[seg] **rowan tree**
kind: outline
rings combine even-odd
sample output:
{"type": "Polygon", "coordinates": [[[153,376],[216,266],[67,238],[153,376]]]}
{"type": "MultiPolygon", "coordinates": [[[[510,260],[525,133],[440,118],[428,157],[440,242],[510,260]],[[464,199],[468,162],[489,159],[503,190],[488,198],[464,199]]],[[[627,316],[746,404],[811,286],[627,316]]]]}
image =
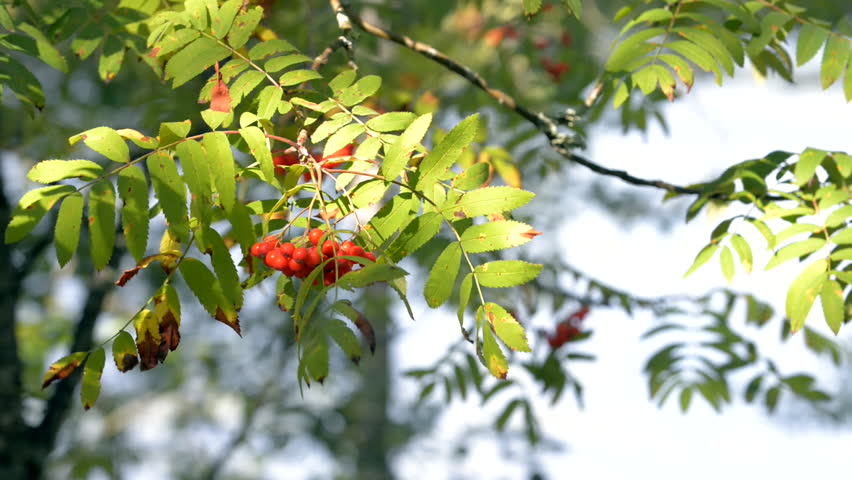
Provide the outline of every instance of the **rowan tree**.
{"type": "MultiPolygon", "coordinates": [[[[814,309],[836,335],[850,318],[852,239],[850,194],[852,155],[815,146],[800,152],[756,152],[754,159],[734,159],[718,177],[688,186],[635,176],[584,153],[589,127],[616,115],[625,132],[666,123],[665,104],[686,101],[695,88],[718,88],[744,69],[793,81],[796,68],[819,61],[819,83],[840,101],[852,99],[851,28],[843,5],[779,0],[496,1],[379,3],[176,0],[77,1],[0,3],[0,85],[3,96],[3,156],[17,154],[29,180],[16,203],[0,197],[5,244],[0,264],[4,315],[0,351],[0,470],[6,478],[37,478],[43,475],[77,382],[83,411],[98,407],[104,368],[126,372],[131,381],[156,395],[159,387],[145,376],[180,383],[195,362],[241,374],[200,347],[181,355],[188,335],[240,352],[240,337],[220,338],[222,330],[264,332],[261,344],[247,342],[242,355],[261,378],[245,378],[244,425],[235,443],[249,435],[255,410],[277,396],[268,379],[291,374],[297,413],[320,424],[324,415],[302,398],[303,388],[328,388],[330,398],[347,396],[326,384],[337,375],[368,380],[367,368],[381,368],[368,392],[384,409],[388,396],[388,311],[400,304],[414,320],[410,298],[457,312],[459,342],[434,364],[406,372],[419,386],[418,406],[441,391],[447,398],[477,396],[483,403],[503,402],[493,427],[501,432],[513,416],[522,416],[526,441],[535,446],[543,438],[529,394],[560,402],[566,389],[581,403],[582,382],[569,371],[574,362],[595,360],[581,343],[593,333],[596,309],[650,310],[660,322],[645,335],[667,340],[643,367],[652,400],[675,399],[685,412],[697,396],[720,411],[739,396],[773,410],[783,392],[815,404],[830,399],[807,372],[783,372],[741,325],[773,326],[840,362],[840,348],[805,320],[814,309]],[[790,281],[783,313],[755,296],[723,287],[696,298],[640,297],[618,288],[617,279],[592,278],[563,261],[534,261],[536,245],[549,242],[542,212],[557,206],[536,203],[544,179],[574,168],[662,194],[662,199],[689,199],[686,222],[709,208],[734,205],[696,255],[687,275],[714,260],[727,281],[754,268],[753,249],[772,252],[765,270],[796,259],[802,272],[790,281]],[[43,305],[50,292],[28,291],[26,279],[58,268],[90,284],[73,334],[45,320],[32,327],[16,318],[28,298],[43,305]],[[531,329],[524,318],[546,302],[557,312],[548,328],[531,329]],[[106,336],[95,323],[109,294],[122,299],[106,336]],[[44,415],[34,424],[22,402],[43,399],[44,415]],[[687,329],[707,337],[697,348],[677,335],[687,329]],[[746,372],[749,379],[741,394],[730,386],[730,376],[746,372]],[[84,85],[79,79],[96,74],[100,83],[84,85]]],[[[366,468],[387,463],[358,452],[358,473],[368,479],[388,474],[366,468]]],[[[122,461],[103,453],[85,468],[101,463],[115,470],[122,461]]],[[[372,423],[367,437],[386,443],[388,433],[372,423]]],[[[335,453],[335,436],[319,428],[316,434],[335,453]]],[[[204,469],[209,479],[217,476],[227,455],[204,469]]],[[[20,173],[3,163],[6,179],[20,173]]]]}

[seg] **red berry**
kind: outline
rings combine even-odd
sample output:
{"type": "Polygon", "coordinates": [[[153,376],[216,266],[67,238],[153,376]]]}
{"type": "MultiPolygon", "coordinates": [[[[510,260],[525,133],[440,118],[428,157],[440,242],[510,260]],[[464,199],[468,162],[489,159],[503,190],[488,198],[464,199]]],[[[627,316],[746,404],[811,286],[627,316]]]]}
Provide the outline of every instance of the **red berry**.
{"type": "Polygon", "coordinates": [[[321,240],[325,233],[325,232],[317,227],[309,232],[308,237],[311,244],[315,246],[319,244],[321,240]]]}
{"type": "Polygon", "coordinates": [[[300,247],[294,249],[291,255],[292,259],[298,262],[303,263],[306,258],[307,258],[308,254],[308,250],[304,247],[300,247]]]}
{"type": "Polygon", "coordinates": [[[321,249],[324,256],[327,258],[331,257],[335,255],[339,248],[338,243],[332,240],[326,240],[323,244],[321,249]]]}
{"type": "Polygon", "coordinates": [[[560,341],[559,337],[553,336],[547,336],[547,340],[550,346],[553,350],[555,350],[562,346],[564,343],[564,341],[560,341]]]}
{"type": "Polygon", "coordinates": [[[293,276],[294,272],[289,268],[289,259],[285,264],[280,270],[282,274],[283,275],[289,277],[293,276]]]}
{"type": "Polygon", "coordinates": [[[281,270],[287,262],[287,260],[281,252],[277,249],[273,249],[266,254],[264,262],[267,266],[276,270],[281,270]]]}
{"type": "Polygon", "coordinates": [[[265,255],[274,248],[274,245],[266,242],[260,242],[254,244],[251,248],[251,255],[257,257],[261,257],[265,255]]]}
{"type": "Polygon", "coordinates": [[[307,250],[307,256],[304,262],[312,269],[316,268],[322,261],[320,255],[315,248],[312,248],[307,250]]]}
{"type": "Polygon", "coordinates": [[[331,285],[336,282],[337,277],[334,271],[329,271],[324,274],[323,279],[324,285],[327,287],[331,285]]]}
{"type": "Polygon", "coordinates": [[[356,245],[350,248],[349,251],[348,255],[356,257],[363,257],[365,253],[365,251],[361,247],[356,245]]]}
{"type": "Polygon", "coordinates": [[[300,272],[304,269],[304,265],[292,259],[291,258],[288,262],[288,266],[290,270],[294,272],[294,274],[298,274],[300,272]]]}
{"type": "Polygon", "coordinates": [[[351,255],[350,250],[355,246],[352,242],[347,240],[347,241],[342,242],[340,245],[340,253],[343,255],[351,255]]]}
{"type": "Polygon", "coordinates": [[[292,243],[288,242],[282,244],[279,248],[286,257],[292,257],[292,256],[294,252],[295,248],[292,243]]]}
{"type": "Polygon", "coordinates": [[[363,256],[363,258],[370,260],[370,261],[375,262],[376,260],[376,259],[375,255],[371,252],[365,252],[363,256]]]}

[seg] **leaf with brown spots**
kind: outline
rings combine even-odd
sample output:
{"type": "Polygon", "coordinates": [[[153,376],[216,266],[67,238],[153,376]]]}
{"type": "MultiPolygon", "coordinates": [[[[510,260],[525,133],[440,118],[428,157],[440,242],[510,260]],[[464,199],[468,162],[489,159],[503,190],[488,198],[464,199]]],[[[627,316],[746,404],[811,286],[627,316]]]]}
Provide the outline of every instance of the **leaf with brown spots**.
{"type": "Polygon", "coordinates": [[[141,370],[143,371],[151,369],[157,366],[158,360],[158,353],[161,340],[158,321],[154,314],[150,310],[144,309],[134,317],[133,322],[136,333],[136,344],[141,360],[141,370]]]}
{"type": "Polygon", "coordinates": [[[42,385],[42,390],[55,381],[65,379],[78,368],[87,355],[87,352],[75,352],[53,363],[48,369],[43,378],[42,385]]]}

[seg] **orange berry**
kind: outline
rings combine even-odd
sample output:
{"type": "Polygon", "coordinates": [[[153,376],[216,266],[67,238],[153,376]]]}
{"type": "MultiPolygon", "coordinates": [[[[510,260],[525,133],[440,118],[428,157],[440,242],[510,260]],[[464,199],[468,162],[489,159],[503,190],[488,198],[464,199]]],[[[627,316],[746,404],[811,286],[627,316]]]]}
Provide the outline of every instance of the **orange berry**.
{"type": "Polygon", "coordinates": [[[315,246],[319,244],[321,240],[325,233],[325,232],[317,227],[309,232],[308,237],[311,244],[315,246]]]}
{"type": "Polygon", "coordinates": [[[281,270],[287,262],[287,260],[281,252],[277,249],[273,249],[266,254],[264,261],[267,266],[273,269],[277,270],[281,270]]]}
{"type": "Polygon", "coordinates": [[[286,257],[292,257],[293,251],[294,253],[295,248],[293,244],[289,242],[285,242],[287,243],[282,244],[279,248],[286,257]]]}

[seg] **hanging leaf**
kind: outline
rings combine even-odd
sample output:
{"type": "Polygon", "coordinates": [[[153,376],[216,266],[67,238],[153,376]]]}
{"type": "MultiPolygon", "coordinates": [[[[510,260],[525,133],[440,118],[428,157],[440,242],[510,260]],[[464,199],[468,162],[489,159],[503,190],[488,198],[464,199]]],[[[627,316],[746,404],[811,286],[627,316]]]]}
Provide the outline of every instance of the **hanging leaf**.
{"type": "Polygon", "coordinates": [[[62,267],[66,265],[76,251],[79,243],[80,235],[80,231],[83,214],[84,197],[78,192],[74,192],[63,200],[57,218],[54,237],[55,241],[55,247],[57,259],[62,267]]]}
{"type": "MultiPolygon", "coordinates": [[[[507,346],[511,349],[516,351],[529,352],[530,350],[524,329],[512,315],[502,307],[495,303],[488,302],[482,307],[484,318],[487,322],[494,330],[498,338],[507,346]]],[[[488,330],[487,324],[484,329],[488,330]]]]}
{"type": "MultiPolygon", "coordinates": [[[[489,324],[483,324],[481,329],[483,338],[482,349],[482,357],[484,365],[494,377],[501,379],[505,379],[508,372],[508,363],[505,355],[500,348],[489,324]]],[[[482,306],[477,312],[478,323],[482,323],[482,306]]]]}
{"type": "Polygon", "coordinates": [[[115,192],[112,183],[107,180],[100,180],[91,187],[89,194],[89,207],[88,216],[90,247],[90,252],[95,268],[101,271],[107,264],[112,256],[115,240],[115,192]]]}
{"type": "Polygon", "coordinates": [[[187,215],[186,196],[186,187],[178,172],[175,162],[166,151],[157,151],[148,157],[146,162],[156,196],[165,215],[169,227],[184,244],[189,242],[189,224],[187,215]]]}
{"type": "Polygon", "coordinates": [[[134,317],[133,323],[136,333],[136,345],[141,361],[140,369],[143,371],[151,369],[157,366],[158,362],[158,355],[161,338],[159,330],[159,324],[153,312],[147,309],[143,309],[134,317]]]}
{"type": "Polygon", "coordinates": [[[76,192],[74,187],[67,185],[54,185],[31,190],[24,194],[13,212],[5,233],[5,244],[15,243],[26,237],[44,216],[56,203],[69,194],[76,192]]]}
{"type": "Polygon", "coordinates": [[[453,242],[446,247],[435,262],[431,269],[424,288],[424,296],[427,303],[431,308],[436,308],[444,303],[448,300],[454,289],[460,265],[462,249],[460,247],[458,242],[453,242]]]}
{"type": "Polygon", "coordinates": [[[213,182],[218,194],[219,201],[225,211],[230,213],[233,208],[235,203],[236,188],[235,177],[236,176],[235,165],[232,151],[226,135],[220,132],[213,132],[204,135],[202,142],[203,147],[207,154],[207,158],[209,162],[209,169],[213,176],[213,182]]]}
{"type": "Polygon", "coordinates": [[[402,230],[400,234],[388,248],[386,253],[395,263],[416,251],[436,235],[439,231],[443,221],[440,215],[435,212],[429,212],[415,218],[402,230]]]}
{"type": "Polygon", "coordinates": [[[42,380],[42,390],[55,381],[65,379],[78,368],[84,359],[86,358],[87,352],[75,352],[54,362],[45,373],[42,380]]]}
{"type": "Polygon", "coordinates": [[[360,343],[352,330],[342,321],[338,319],[329,319],[324,323],[323,328],[334,341],[354,364],[358,365],[362,355],[360,343]]]}
{"type": "Polygon", "coordinates": [[[820,298],[826,323],[836,336],[837,335],[844,320],[845,314],[845,308],[843,298],[843,287],[836,281],[832,280],[828,280],[824,282],[820,291],[820,298]]]}
{"type": "Polygon", "coordinates": [[[237,334],[241,335],[239,320],[237,311],[231,303],[226,298],[219,282],[210,270],[198,260],[193,258],[185,258],[180,264],[179,270],[185,281],[207,312],[214,318],[232,328],[237,334]]]}
{"type": "Polygon", "coordinates": [[[122,227],[128,250],[138,262],[144,257],[147,246],[149,224],[148,207],[149,198],[148,185],[143,171],[137,165],[131,165],[126,168],[122,169],[118,177],[118,191],[123,204],[121,210],[122,227]]]}
{"type": "Polygon", "coordinates": [[[95,403],[99,395],[101,386],[101,377],[105,363],[105,353],[103,348],[99,347],[89,353],[84,366],[83,375],[81,385],[81,399],[84,410],[89,410],[95,403]]]}
{"type": "Polygon", "coordinates": [[[814,301],[820,293],[823,284],[828,276],[827,268],[829,262],[823,258],[812,263],[802,271],[789,287],[786,299],[786,313],[790,323],[790,329],[791,333],[795,333],[801,329],[814,301]]]}
{"type": "Polygon", "coordinates": [[[136,345],[131,335],[127,332],[122,330],[113,342],[112,351],[114,361],[117,368],[120,372],[126,372],[132,370],[139,362],[136,345]]]}

